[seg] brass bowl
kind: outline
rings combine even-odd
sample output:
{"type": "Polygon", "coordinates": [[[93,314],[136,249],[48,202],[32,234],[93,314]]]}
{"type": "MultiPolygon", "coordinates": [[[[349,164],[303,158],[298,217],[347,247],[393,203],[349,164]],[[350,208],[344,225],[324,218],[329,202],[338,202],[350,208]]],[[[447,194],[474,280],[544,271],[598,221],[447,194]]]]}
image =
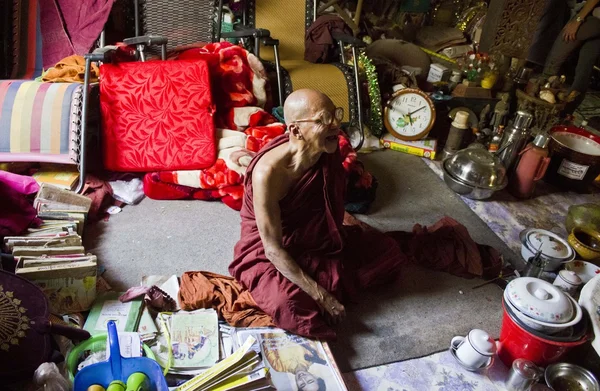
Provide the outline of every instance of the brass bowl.
{"type": "Polygon", "coordinates": [[[582,227],[574,227],[568,238],[568,243],[572,246],[582,259],[589,261],[595,260],[600,258],[600,232],[582,227]]]}

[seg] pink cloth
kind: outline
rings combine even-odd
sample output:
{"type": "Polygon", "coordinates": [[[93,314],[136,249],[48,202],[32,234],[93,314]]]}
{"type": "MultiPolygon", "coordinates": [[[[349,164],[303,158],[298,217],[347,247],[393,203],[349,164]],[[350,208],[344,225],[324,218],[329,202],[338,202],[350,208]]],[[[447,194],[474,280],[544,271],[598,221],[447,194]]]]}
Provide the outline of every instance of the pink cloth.
{"type": "Polygon", "coordinates": [[[35,193],[39,190],[39,186],[37,182],[33,177],[20,175],[5,171],[0,170],[0,181],[9,186],[16,191],[23,194],[30,194],[35,193]]]}
{"type": "Polygon", "coordinates": [[[18,175],[10,173],[4,171],[0,171],[0,237],[20,234],[30,226],[37,226],[42,222],[37,217],[37,212],[31,204],[28,196],[35,194],[39,188],[33,178],[18,175]],[[32,179],[34,183],[30,183],[32,179]]]}
{"type": "Polygon", "coordinates": [[[98,38],[108,19],[114,0],[39,0],[41,21],[43,64],[45,69],[53,66],[64,58],[74,54],[81,55],[89,52],[94,43],[98,38]]]}

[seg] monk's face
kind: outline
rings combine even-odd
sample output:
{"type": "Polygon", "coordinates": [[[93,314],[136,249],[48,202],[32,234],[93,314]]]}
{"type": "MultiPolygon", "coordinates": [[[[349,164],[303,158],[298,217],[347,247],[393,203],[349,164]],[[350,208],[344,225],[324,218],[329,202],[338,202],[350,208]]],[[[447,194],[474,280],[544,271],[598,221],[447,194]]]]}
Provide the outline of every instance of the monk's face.
{"type": "Polygon", "coordinates": [[[301,141],[307,148],[316,152],[334,153],[338,147],[338,137],[340,130],[340,121],[336,116],[336,108],[332,101],[325,95],[319,92],[311,90],[302,90],[292,94],[288,99],[292,102],[286,102],[286,119],[290,117],[290,122],[288,128],[294,137],[301,141]]]}
{"type": "Polygon", "coordinates": [[[304,371],[298,371],[295,376],[296,384],[299,391],[319,391],[319,385],[317,380],[315,376],[314,376],[308,372],[304,371]]]}
{"type": "Polygon", "coordinates": [[[334,153],[338,147],[338,137],[340,130],[340,123],[335,117],[335,108],[332,103],[331,106],[317,111],[310,119],[315,121],[300,123],[300,131],[304,140],[310,148],[316,151],[328,153],[334,153]]]}

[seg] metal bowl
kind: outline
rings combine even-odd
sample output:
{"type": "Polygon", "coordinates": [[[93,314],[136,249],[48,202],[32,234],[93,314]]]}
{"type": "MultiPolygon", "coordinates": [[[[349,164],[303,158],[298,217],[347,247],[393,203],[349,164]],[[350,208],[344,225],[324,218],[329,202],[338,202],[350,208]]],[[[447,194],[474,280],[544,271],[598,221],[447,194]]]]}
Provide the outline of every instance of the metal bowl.
{"type": "Polygon", "coordinates": [[[459,151],[454,155],[443,162],[444,169],[456,179],[466,184],[480,188],[496,190],[504,188],[507,182],[506,169],[499,158],[485,149],[472,146],[459,151]]]}
{"type": "Polygon", "coordinates": [[[550,388],[557,391],[563,390],[578,391],[600,391],[600,386],[598,381],[592,373],[583,367],[567,363],[557,363],[547,367],[545,371],[545,381],[550,388]]]}
{"type": "Polygon", "coordinates": [[[494,188],[490,188],[474,186],[464,182],[456,178],[451,174],[447,171],[445,163],[443,164],[444,180],[448,187],[458,194],[465,197],[476,200],[482,200],[490,198],[497,190],[501,190],[503,188],[507,185],[507,180],[506,177],[504,181],[501,185],[494,188]]]}

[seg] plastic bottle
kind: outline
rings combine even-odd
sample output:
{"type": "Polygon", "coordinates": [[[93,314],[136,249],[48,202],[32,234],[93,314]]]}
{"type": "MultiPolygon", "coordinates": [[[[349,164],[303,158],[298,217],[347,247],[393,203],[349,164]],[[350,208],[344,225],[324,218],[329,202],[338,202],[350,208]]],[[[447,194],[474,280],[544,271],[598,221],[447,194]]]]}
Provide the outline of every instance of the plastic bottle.
{"type": "Polygon", "coordinates": [[[511,177],[509,185],[509,192],[518,198],[530,198],[535,189],[535,183],[543,177],[550,161],[549,154],[547,147],[549,140],[548,134],[538,134],[535,138],[533,142],[528,144],[520,153],[521,158],[516,168],[515,172],[511,177]]]}
{"type": "Polygon", "coordinates": [[[442,155],[442,159],[445,159],[455,154],[458,150],[462,149],[464,139],[468,131],[469,127],[468,121],[469,117],[469,113],[464,111],[458,111],[455,116],[450,128],[448,138],[444,147],[442,155]]]}

